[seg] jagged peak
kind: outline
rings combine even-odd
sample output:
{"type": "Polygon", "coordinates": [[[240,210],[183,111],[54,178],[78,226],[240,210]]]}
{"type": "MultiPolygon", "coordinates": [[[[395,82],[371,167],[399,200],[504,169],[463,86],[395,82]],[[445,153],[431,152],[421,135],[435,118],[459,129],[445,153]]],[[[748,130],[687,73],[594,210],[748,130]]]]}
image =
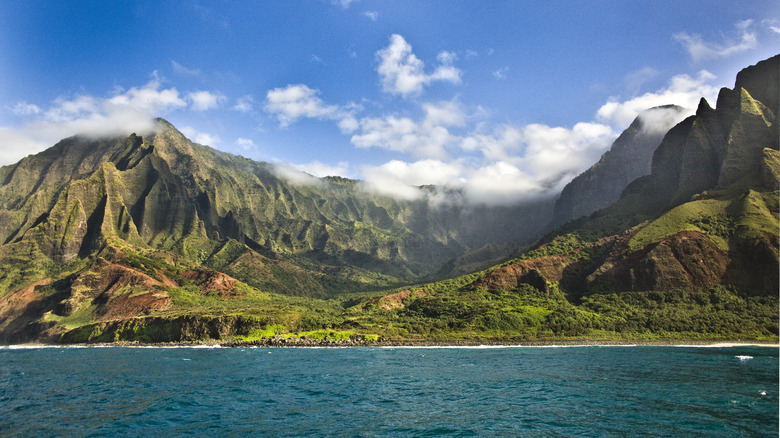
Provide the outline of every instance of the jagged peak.
{"type": "Polygon", "coordinates": [[[734,89],[744,88],[757,100],[761,101],[775,113],[780,103],[780,53],[770,58],[760,61],[755,64],[741,70],[736,77],[734,89]]]}
{"type": "Polygon", "coordinates": [[[754,115],[758,115],[766,120],[766,116],[768,112],[771,116],[775,116],[775,114],[761,102],[753,98],[749,91],[744,88],[740,88],[740,100],[741,108],[742,112],[749,113],[754,115]]]}
{"type": "Polygon", "coordinates": [[[154,119],[156,126],[157,130],[161,130],[168,129],[176,130],[176,129],[173,124],[172,124],[165,119],[159,117],[154,119]]]}
{"type": "Polygon", "coordinates": [[[702,97],[699,102],[696,112],[697,115],[701,115],[713,111],[713,109],[708,102],[704,97],[702,97]]]}

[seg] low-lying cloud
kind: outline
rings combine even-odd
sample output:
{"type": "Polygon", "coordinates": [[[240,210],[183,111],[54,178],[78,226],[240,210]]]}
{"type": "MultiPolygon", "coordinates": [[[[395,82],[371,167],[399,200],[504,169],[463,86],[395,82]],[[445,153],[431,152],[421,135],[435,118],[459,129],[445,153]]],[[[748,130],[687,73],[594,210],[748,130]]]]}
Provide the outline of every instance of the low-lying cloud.
{"type": "MultiPolygon", "coordinates": [[[[380,165],[363,166],[359,168],[367,190],[404,199],[441,199],[440,193],[461,193],[469,202],[489,204],[508,204],[557,195],[566,184],[597,161],[619,134],[640,114],[650,108],[666,106],[643,114],[643,129],[650,131],[667,130],[694,111],[700,98],[715,99],[720,88],[712,85],[715,76],[703,69],[697,76],[681,75],[673,77],[665,88],[636,96],[636,91],[648,80],[660,74],[654,69],[647,67],[626,76],[627,89],[633,94],[628,98],[613,97],[598,109],[592,121],[578,123],[571,127],[553,126],[537,123],[520,126],[511,124],[493,125],[486,121],[480,108],[469,109],[457,100],[434,102],[412,102],[419,110],[419,117],[394,114],[360,116],[364,108],[353,105],[340,106],[327,103],[319,97],[319,91],[299,83],[267,92],[266,111],[276,117],[283,128],[303,118],[335,121],[355,148],[376,148],[399,154],[398,158],[380,165]],[[441,188],[439,192],[419,188],[428,184],[441,188]]],[[[440,66],[426,74],[425,65],[413,52],[411,46],[401,35],[392,35],[389,45],[375,53],[379,63],[377,70],[384,92],[404,98],[421,95],[425,86],[435,81],[460,82],[461,71],[454,66],[456,54],[444,51],[437,57],[440,66]]]]}
{"type": "Polygon", "coordinates": [[[612,98],[597,111],[596,117],[600,122],[609,124],[612,126],[625,128],[644,110],[665,105],[676,105],[688,109],[688,115],[692,114],[698,106],[699,100],[703,97],[713,104],[721,87],[711,85],[716,76],[705,70],[701,70],[695,78],[685,74],[674,76],[667,87],[652,93],[649,92],[620,102],[617,98],[612,98]]]}
{"type": "Polygon", "coordinates": [[[187,106],[187,102],[175,88],[162,88],[160,80],[155,75],[152,80],[143,86],[124,90],[118,89],[112,96],[105,98],[84,95],[57,98],[46,109],[26,102],[18,102],[13,109],[14,114],[22,118],[23,122],[19,127],[0,127],[0,144],[11,145],[15,147],[4,147],[0,153],[0,164],[10,164],[28,155],[42,151],[62,139],[76,134],[96,137],[116,135],[125,135],[135,132],[140,134],[152,131],[155,125],[153,117],[187,106]]]}

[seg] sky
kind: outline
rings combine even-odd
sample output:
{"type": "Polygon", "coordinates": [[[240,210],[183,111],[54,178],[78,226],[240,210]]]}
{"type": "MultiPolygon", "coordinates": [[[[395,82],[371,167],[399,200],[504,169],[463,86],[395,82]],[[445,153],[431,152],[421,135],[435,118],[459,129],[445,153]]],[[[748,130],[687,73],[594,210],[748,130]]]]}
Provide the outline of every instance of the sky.
{"type": "Polygon", "coordinates": [[[98,136],[149,132],[153,117],[164,117],[193,141],[256,160],[272,162],[294,182],[302,171],[318,177],[333,175],[365,180],[371,190],[412,200],[423,195],[417,186],[430,184],[459,190],[478,202],[501,205],[556,194],[575,176],[594,164],[641,110],[674,103],[694,111],[701,96],[714,105],[720,87],[733,87],[737,71],[780,52],[780,2],[717,0],[547,1],[292,0],[284,1],[72,1],[10,0],[0,2],[0,165],[7,165],[75,134],[98,136]]]}

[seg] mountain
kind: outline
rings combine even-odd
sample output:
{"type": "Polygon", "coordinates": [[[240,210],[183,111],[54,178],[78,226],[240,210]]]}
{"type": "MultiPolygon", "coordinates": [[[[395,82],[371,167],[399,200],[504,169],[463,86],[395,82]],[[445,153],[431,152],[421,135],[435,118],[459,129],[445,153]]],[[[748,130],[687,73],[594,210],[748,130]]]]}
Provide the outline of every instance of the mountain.
{"type": "MultiPolygon", "coordinates": [[[[451,192],[448,203],[433,203],[425,199],[405,201],[370,193],[361,182],[337,177],[315,178],[302,173],[291,179],[270,164],[253,161],[192,143],[171,125],[160,118],[156,131],[147,136],[131,135],[125,138],[68,137],[49,149],[0,170],[0,299],[10,300],[44,287],[47,298],[39,311],[25,310],[34,321],[44,313],[68,317],[85,311],[93,318],[129,317],[174,305],[169,291],[194,282],[204,294],[216,292],[231,295],[242,283],[256,292],[325,297],[338,293],[370,290],[422,279],[457,266],[456,257],[488,245],[533,239],[550,220],[551,200],[511,207],[472,205],[451,192]]],[[[3,325],[0,305],[0,330],[3,325]]]]}
{"type": "MultiPolygon", "coordinates": [[[[94,259],[111,247],[124,245],[170,251],[192,261],[219,269],[273,291],[301,295],[325,295],[333,291],[317,277],[330,276],[360,284],[370,281],[385,284],[416,279],[436,272],[444,263],[462,253],[490,243],[531,237],[540,231],[546,218],[530,221],[515,221],[525,207],[510,208],[461,205],[431,205],[425,200],[409,202],[369,194],[358,181],[336,178],[309,178],[301,183],[284,179],[270,164],[255,162],[192,143],[168,123],[159,120],[157,132],[147,137],[133,135],[123,139],[92,139],[77,137],[64,140],[48,150],[0,170],[0,240],[5,268],[27,266],[2,276],[0,286],[11,288],[36,280],[64,267],[94,259]],[[234,263],[241,258],[282,267],[306,284],[285,286],[241,275],[234,263]]],[[[344,282],[336,290],[350,286],[344,282]]]]}
{"type": "MultiPolygon", "coordinates": [[[[604,339],[778,339],[780,148],[777,134],[779,55],[740,71],[733,89],[721,89],[715,109],[702,99],[695,113],[667,131],[653,153],[649,173],[627,184],[616,203],[564,224],[513,259],[476,272],[428,283],[432,275],[481,268],[483,261],[498,258],[541,231],[553,219],[550,201],[513,207],[476,206],[463,203],[432,205],[423,199],[409,202],[371,194],[358,181],[336,178],[286,180],[274,167],[193,144],[162,119],[152,135],[109,139],[70,138],[41,153],[0,169],[0,342],[83,342],[129,340],[148,342],[221,339],[233,342],[309,342],[312,338],[444,342],[498,342],[569,338],[604,339]]],[[[606,184],[625,160],[634,161],[628,139],[641,137],[641,119],[590,172],[606,184]]],[[[568,196],[587,186],[576,182],[568,196]]]]}
{"type": "MultiPolygon", "coordinates": [[[[427,339],[519,342],[577,340],[693,340],[738,339],[777,342],[779,329],[780,259],[780,142],[778,135],[780,54],[739,72],[733,89],[721,89],[714,109],[703,98],[696,112],[669,130],[653,153],[649,174],[630,182],[615,203],[588,216],[568,222],[541,239],[519,257],[484,270],[445,281],[417,286],[366,301],[344,312],[356,324],[374,329],[390,322],[397,330],[390,335],[427,339]]],[[[599,174],[598,165],[585,175],[599,174]]]]}
{"type": "Polygon", "coordinates": [[[739,72],[734,89],[720,90],[715,110],[702,98],[696,113],[669,130],[653,155],[651,173],[630,183],[615,204],[586,218],[567,224],[549,236],[535,251],[552,256],[510,265],[493,272],[486,281],[522,282],[529,272],[536,272],[544,281],[560,284],[568,294],[579,297],[603,291],[619,292],[671,290],[698,291],[724,285],[744,296],[776,296],[778,292],[778,195],[780,157],[777,128],[779,55],[739,72]],[[515,272],[515,278],[504,278],[511,272],[515,272]],[[537,267],[552,266],[540,272],[537,267]]]}
{"type": "Polygon", "coordinates": [[[634,180],[650,173],[653,154],[667,131],[682,119],[685,109],[672,105],[668,105],[649,109],[639,114],[631,124],[615,141],[610,148],[596,164],[575,178],[565,186],[554,206],[553,225],[557,226],[582,216],[587,216],[596,211],[608,207],[618,200],[623,190],[634,180]]]}

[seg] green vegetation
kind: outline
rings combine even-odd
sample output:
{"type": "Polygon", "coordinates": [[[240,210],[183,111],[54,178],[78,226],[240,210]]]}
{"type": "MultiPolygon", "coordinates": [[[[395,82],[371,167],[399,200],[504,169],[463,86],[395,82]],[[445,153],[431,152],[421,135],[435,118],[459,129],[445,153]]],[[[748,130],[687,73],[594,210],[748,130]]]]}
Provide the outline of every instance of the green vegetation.
{"type": "MultiPolygon", "coordinates": [[[[761,80],[750,80],[755,89],[722,90],[715,110],[702,104],[700,113],[672,128],[655,150],[651,173],[626,185],[618,202],[549,233],[528,250],[503,263],[496,262],[540,233],[551,215],[549,201],[513,207],[488,207],[456,202],[432,208],[426,200],[404,201],[365,191],[361,182],[337,178],[292,177],[270,166],[194,144],[161,119],[153,136],[107,139],[69,138],[48,150],[0,170],[0,343],[22,339],[70,342],[169,341],[292,339],[343,341],[347,339],[497,342],[572,339],[743,339],[777,341],[780,262],[777,118],[765,105],[761,80]],[[440,281],[432,280],[485,265],[495,263],[487,269],[440,281]]],[[[777,68],[777,63],[764,63],[759,69],[777,68]]]]}
{"type": "Polygon", "coordinates": [[[669,211],[640,229],[628,243],[628,251],[638,251],[652,243],[656,243],[681,231],[705,231],[717,227],[718,234],[710,234],[719,237],[718,242],[719,246],[727,248],[724,237],[728,237],[731,231],[729,221],[725,213],[729,202],[714,200],[702,200],[683,204],[669,211]],[[730,228],[720,229],[725,226],[730,228]]]}

